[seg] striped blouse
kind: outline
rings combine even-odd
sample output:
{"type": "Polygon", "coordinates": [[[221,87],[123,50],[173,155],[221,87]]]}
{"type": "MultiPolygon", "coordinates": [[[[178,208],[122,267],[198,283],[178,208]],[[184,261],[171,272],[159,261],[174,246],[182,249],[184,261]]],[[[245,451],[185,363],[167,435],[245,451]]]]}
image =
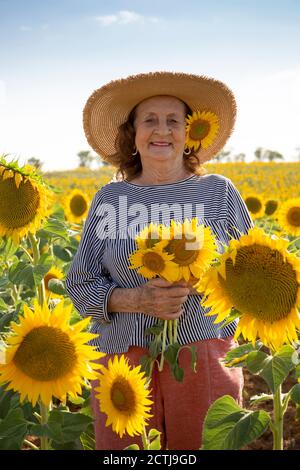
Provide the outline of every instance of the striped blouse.
{"type": "MultiPolygon", "coordinates": [[[[131,345],[148,347],[153,337],[143,333],[157,322],[156,318],[137,312],[124,313],[118,312],[108,313],[108,299],[114,288],[134,288],[148,281],[135,270],[128,269],[129,264],[128,257],[137,247],[133,236],[146,224],[152,222],[165,223],[168,216],[178,221],[197,216],[200,223],[210,226],[216,237],[219,251],[223,250],[223,243],[227,244],[232,237],[238,239],[242,233],[247,233],[253,224],[245,203],[230,179],[215,173],[202,176],[194,175],[178,182],[159,185],[140,186],[127,181],[111,182],[103,187],[95,194],[89,210],[78,249],[66,278],[66,289],[74,305],[82,316],[92,316],[91,332],[99,335],[92,343],[101,351],[107,353],[120,353],[128,351],[131,345]]],[[[215,317],[203,315],[208,311],[200,305],[201,295],[189,295],[183,306],[183,313],[179,319],[178,330],[178,341],[181,345],[212,338],[223,338],[234,334],[236,322],[223,327],[213,324],[215,317]]]]}

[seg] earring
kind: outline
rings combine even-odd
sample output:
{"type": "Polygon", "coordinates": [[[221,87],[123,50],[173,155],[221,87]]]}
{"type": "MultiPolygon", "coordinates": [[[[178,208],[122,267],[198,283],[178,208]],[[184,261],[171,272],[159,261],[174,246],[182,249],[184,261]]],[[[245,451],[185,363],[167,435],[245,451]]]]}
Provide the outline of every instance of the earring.
{"type": "Polygon", "coordinates": [[[185,156],[186,156],[190,155],[192,151],[191,148],[186,149],[186,147],[183,152],[185,156]]]}
{"type": "Polygon", "coordinates": [[[136,156],[138,153],[138,151],[136,147],[135,146],[135,150],[132,154],[132,156],[136,156]]]}

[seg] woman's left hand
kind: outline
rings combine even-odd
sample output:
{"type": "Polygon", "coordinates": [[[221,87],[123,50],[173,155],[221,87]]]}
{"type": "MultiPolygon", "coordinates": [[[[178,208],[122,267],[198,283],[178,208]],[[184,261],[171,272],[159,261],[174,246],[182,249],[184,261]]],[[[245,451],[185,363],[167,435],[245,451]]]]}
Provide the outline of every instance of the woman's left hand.
{"type": "Polygon", "coordinates": [[[184,280],[176,281],[178,282],[173,283],[173,285],[177,285],[181,287],[188,287],[190,291],[188,295],[199,295],[199,293],[193,286],[197,281],[197,279],[195,279],[188,281],[188,282],[184,280]]]}

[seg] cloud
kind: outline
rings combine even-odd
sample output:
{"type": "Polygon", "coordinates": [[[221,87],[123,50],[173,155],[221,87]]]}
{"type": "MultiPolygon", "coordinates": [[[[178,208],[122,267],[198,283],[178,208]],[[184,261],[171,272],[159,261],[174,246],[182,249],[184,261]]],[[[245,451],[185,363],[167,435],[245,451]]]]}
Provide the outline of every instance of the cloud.
{"type": "Polygon", "coordinates": [[[105,26],[109,26],[113,24],[124,24],[139,23],[143,24],[148,21],[154,23],[159,22],[159,18],[155,17],[146,17],[135,12],[126,10],[121,10],[115,14],[109,15],[99,16],[95,17],[96,21],[100,22],[101,25],[105,26]]]}
{"type": "Polygon", "coordinates": [[[20,31],[25,31],[23,32],[32,31],[32,27],[26,26],[27,25],[24,25],[20,26],[20,31]]]}

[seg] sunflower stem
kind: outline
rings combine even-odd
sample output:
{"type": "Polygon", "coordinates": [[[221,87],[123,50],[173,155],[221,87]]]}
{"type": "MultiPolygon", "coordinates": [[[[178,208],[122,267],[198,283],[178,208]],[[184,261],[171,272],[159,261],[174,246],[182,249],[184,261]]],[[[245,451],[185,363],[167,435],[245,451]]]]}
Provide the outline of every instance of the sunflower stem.
{"type": "Polygon", "coordinates": [[[21,245],[20,246],[20,247],[25,253],[29,259],[31,263],[33,262],[33,258],[29,252],[28,252],[26,248],[21,245]]]}
{"type": "Polygon", "coordinates": [[[168,320],[168,334],[169,344],[173,344],[174,339],[173,336],[173,322],[172,320],[168,320]]]}
{"type": "MultiPolygon", "coordinates": [[[[37,266],[39,262],[40,256],[39,247],[39,243],[35,235],[30,232],[27,234],[31,244],[33,255],[33,262],[34,266],[37,266]]],[[[40,284],[37,288],[37,292],[38,302],[42,307],[45,301],[45,284],[43,279],[40,284]]]]}
{"type": "Polygon", "coordinates": [[[158,369],[161,372],[163,369],[164,359],[164,355],[166,344],[167,330],[168,324],[168,320],[164,320],[164,327],[162,341],[162,345],[161,358],[160,363],[158,369]]]}
{"type": "MultiPolygon", "coordinates": [[[[41,419],[41,423],[42,425],[46,425],[48,421],[49,412],[49,408],[51,407],[45,405],[41,400],[40,402],[40,407],[41,419]]],[[[44,436],[42,436],[41,439],[41,450],[49,450],[49,441],[48,437],[44,436]]]]}
{"type": "Polygon", "coordinates": [[[274,407],[273,428],[272,430],[273,434],[273,450],[283,450],[283,412],[283,408],[281,398],[281,386],[280,384],[274,394],[274,407]]]}
{"type": "Polygon", "coordinates": [[[143,448],[145,450],[149,450],[149,448],[150,444],[149,439],[147,434],[145,425],[143,425],[143,431],[141,436],[142,440],[143,448]]]}
{"type": "Polygon", "coordinates": [[[178,325],[178,319],[177,319],[173,321],[174,325],[174,343],[177,343],[177,339],[178,325]]]}
{"type": "Polygon", "coordinates": [[[11,296],[16,304],[19,299],[19,292],[15,284],[12,285],[11,296]]]}

